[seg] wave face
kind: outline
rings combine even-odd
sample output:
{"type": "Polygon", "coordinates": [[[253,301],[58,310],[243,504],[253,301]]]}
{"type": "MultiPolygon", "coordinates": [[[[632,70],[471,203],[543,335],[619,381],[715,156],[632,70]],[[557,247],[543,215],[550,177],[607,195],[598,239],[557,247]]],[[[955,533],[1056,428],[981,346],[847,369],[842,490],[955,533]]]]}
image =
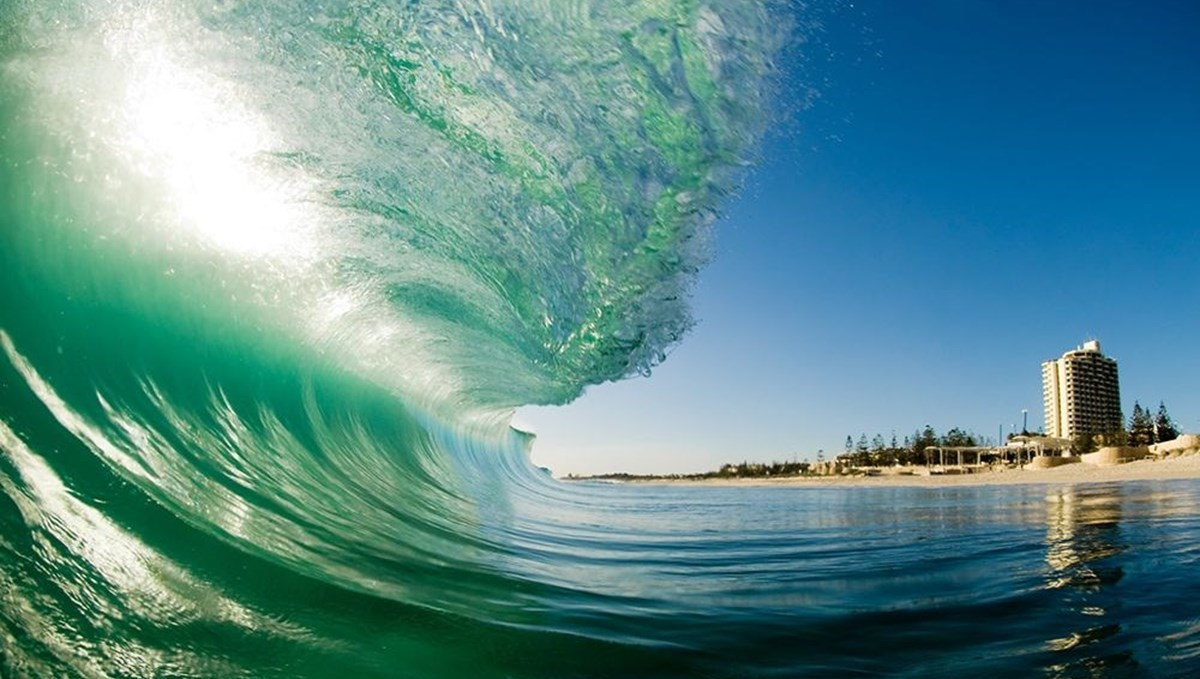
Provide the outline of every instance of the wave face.
{"type": "Polygon", "coordinates": [[[687,284],[705,258],[707,228],[754,145],[783,22],[758,1],[502,2],[106,2],[17,0],[0,5],[0,513],[0,673],[4,676],[508,676],[594,673],[605,648],[623,649],[610,661],[662,663],[648,648],[670,643],[636,621],[637,598],[596,594],[578,573],[623,558],[575,527],[593,517],[527,461],[528,436],[507,427],[514,406],[568,402],[591,384],[649,371],[688,329],[687,284]],[[514,659],[506,649],[539,647],[552,637],[559,653],[593,660],[514,659]]]}

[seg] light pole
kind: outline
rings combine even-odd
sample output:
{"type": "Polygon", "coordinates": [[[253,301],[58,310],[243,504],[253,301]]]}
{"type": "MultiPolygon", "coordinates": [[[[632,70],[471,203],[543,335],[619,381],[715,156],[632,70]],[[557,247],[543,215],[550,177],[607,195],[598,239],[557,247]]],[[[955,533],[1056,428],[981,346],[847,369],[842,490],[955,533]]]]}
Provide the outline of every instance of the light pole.
{"type": "Polygon", "coordinates": [[[1027,425],[1027,421],[1028,409],[1022,409],[1023,420],[1022,433],[1023,434],[1028,431],[1027,425]]]}

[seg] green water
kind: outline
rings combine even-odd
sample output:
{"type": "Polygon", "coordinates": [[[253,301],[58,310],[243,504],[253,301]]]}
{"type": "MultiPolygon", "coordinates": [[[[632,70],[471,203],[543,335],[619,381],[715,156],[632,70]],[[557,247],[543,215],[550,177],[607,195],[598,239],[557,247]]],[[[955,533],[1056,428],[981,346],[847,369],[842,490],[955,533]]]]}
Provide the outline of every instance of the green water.
{"type": "Polygon", "coordinates": [[[688,328],[687,286],[706,257],[707,230],[766,122],[765,101],[788,16],[754,2],[323,2],[13,2],[0,5],[0,518],[0,670],[11,676],[563,675],[630,666],[689,667],[586,611],[606,597],[544,573],[529,551],[514,498],[560,492],[528,464],[528,437],[506,426],[518,404],[567,402],[591,384],[649,371],[688,328]],[[558,652],[538,652],[551,637],[558,652]]]}

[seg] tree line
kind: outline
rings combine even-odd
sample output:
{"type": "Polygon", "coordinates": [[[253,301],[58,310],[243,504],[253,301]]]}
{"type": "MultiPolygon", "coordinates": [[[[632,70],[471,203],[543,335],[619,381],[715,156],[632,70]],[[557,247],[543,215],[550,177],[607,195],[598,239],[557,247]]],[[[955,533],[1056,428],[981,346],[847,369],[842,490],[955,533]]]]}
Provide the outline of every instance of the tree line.
{"type": "Polygon", "coordinates": [[[925,465],[927,461],[926,449],[933,447],[972,447],[984,444],[984,437],[955,426],[940,437],[932,426],[928,425],[899,441],[894,431],[887,442],[882,435],[877,434],[869,440],[864,432],[856,441],[849,434],[846,438],[844,451],[837,459],[859,467],[873,466],[912,465],[925,465]]]}
{"type": "Polygon", "coordinates": [[[1136,400],[1127,426],[1123,424],[1115,430],[1096,434],[1080,432],[1072,440],[1072,449],[1078,454],[1092,452],[1103,446],[1146,446],[1175,439],[1182,433],[1170,416],[1163,402],[1160,403],[1156,413],[1152,414],[1149,408],[1144,408],[1136,400]]]}

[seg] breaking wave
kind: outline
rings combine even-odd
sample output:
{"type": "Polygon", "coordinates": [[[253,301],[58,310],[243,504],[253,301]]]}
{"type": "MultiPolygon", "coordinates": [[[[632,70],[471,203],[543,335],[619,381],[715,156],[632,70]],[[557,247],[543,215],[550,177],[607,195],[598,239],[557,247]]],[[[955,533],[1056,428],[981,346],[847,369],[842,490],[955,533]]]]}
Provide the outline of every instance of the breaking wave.
{"type": "Polygon", "coordinates": [[[527,459],[530,437],[507,426],[516,405],[566,403],[589,385],[649,371],[691,326],[686,303],[690,279],[705,260],[708,227],[753,150],[785,21],[759,1],[499,2],[17,2],[0,6],[0,389],[0,674],[22,676],[249,676],[306,674],[451,675],[470,665],[474,676],[560,673],[563,661],[505,659],[504,645],[534,646],[553,633],[560,648],[619,642],[627,655],[666,641],[634,621],[640,594],[602,579],[578,583],[577,569],[624,558],[581,527],[589,516],[527,459]],[[464,654],[454,649],[485,632],[496,648],[464,654]]]}

